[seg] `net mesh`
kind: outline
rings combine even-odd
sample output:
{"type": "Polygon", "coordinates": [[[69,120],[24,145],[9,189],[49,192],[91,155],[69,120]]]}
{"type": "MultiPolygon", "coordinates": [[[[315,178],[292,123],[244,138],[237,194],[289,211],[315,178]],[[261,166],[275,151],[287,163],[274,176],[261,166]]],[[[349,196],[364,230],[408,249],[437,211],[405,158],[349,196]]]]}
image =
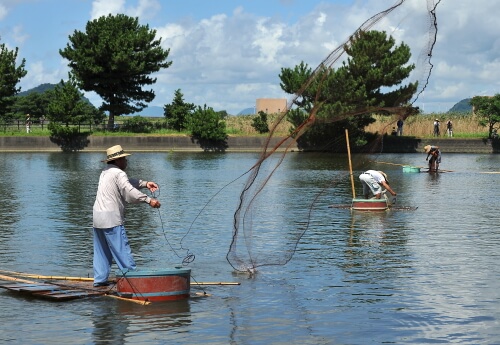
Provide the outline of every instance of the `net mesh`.
{"type": "MultiPolygon", "coordinates": [[[[288,104],[287,111],[282,112],[272,126],[257,162],[246,172],[247,179],[241,192],[238,205],[234,215],[232,240],[226,258],[235,271],[254,272],[259,266],[284,265],[291,259],[301,238],[315,220],[311,215],[323,192],[318,192],[313,189],[301,188],[298,194],[296,187],[307,185],[308,181],[302,180],[297,165],[297,156],[289,154],[299,139],[318,121],[330,123],[341,121],[354,116],[367,116],[367,114],[381,113],[394,118],[387,126],[392,126],[400,118],[405,119],[419,110],[413,106],[428,84],[433,67],[431,60],[438,30],[436,11],[439,1],[430,0],[417,2],[401,0],[390,7],[372,16],[359,26],[357,30],[323,60],[294,93],[288,104]],[[356,39],[370,30],[384,31],[397,40],[403,41],[411,47],[414,67],[409,77],[416,87],[409,101],[394,97],[391,103],[380,106],[354,100],[340,111],[331,111],[335,115],[318,117],[318,113],[332,97],[343,92],[342,85],[329,85],[326,71],[337,68],[343,64],[356,39]],[[294,128],[292,132],[275,145],[271,146],[277,126],[288,120],[290,113],[306,96],[314,100],[308,110],[306,119],[294,128]],[[274,178],[289,165],[294,167],[291,171],[297,171],[296,177],[288,171],[288,179],[274,178]],[[294,206],[294,217],[289,217],[286,210],[294,206]],[[334,96],[325,96],[326,89],[330,92],[336,88],[339,93],[333,92],[334,96]]],[[[366,145],[366,150],[373,152],[380,149],[383,136],[378,136],[375,141],[366,145]]],[[[345,146],[345,136],[332,137],[329,146],[345,146]]]]}

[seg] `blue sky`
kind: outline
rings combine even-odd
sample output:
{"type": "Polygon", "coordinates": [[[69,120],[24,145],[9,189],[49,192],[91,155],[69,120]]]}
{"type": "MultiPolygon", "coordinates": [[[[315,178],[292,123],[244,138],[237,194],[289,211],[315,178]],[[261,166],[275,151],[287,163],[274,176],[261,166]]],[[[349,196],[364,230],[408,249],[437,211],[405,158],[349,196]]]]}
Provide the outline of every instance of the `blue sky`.
{"type": "MultiPolygon", "coordinates": [[[[103,15],[121,13],[139,18],[140,24],[148,24],[162,39],[163,46],[170,49],[171,67],[156,74],[158,81],[153,87],[157,98],[150,105],[162,106],[172,101],[175,89],[181,89],[187,102],[208,106],[234,114],[246,108],[253,107],[257,98],[291,98],[279,88],[279,73],[283,67],[293,67],[303,61],[314,68],[357,29],[366,19],[398,2],[386,0],[337,0],[325,1],[303,0],[89,0],[1,0],[0,5],[0,43],[19,48],[19,56],[26,59],[27,76],[20,81],[22,92],[43,83],[56,83],[68,76],[67,62],[57,52],[66,46],[69,37],[75,30],[84,31],[86,23],[103,15]]],[[[460,100],[477,95],[492,95],[500,92],[500,37],[498,33],[498,18],[500,3],[489,0],[441,0],[437,8],[438,22],[438,38],[432,59],[434,66],[429,85],[417,103],[425,112],[446,111],[460,100]]],[[[427,42],[426,0],[406,0],[405,5],[380,22],[372,29],[385,30],[397,39],[410,45],[415,61],[427,42]]],[[[98,107],[101,103],[100,98],[91,92],[85,95],[98,107]]]]}

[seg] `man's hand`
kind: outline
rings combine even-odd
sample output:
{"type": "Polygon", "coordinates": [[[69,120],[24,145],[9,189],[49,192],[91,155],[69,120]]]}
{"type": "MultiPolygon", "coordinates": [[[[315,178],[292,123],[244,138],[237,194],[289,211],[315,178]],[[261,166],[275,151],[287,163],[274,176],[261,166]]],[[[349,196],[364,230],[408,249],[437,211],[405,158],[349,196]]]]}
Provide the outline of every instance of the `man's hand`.
{"type": "Polygon", "coordinates": [[[155,182],[149,181],[148,181],[146,185],[146,186],[150,191],[151,192],[155,192],[159,188],[157,184],[155,182]]]}
{"type": "Polygon", "coordinates": [[[159,201],[156,199],[151,198],[150,203],[149,201],[149,205],[153,208],[160,208],[161,205],[159,201]]]}

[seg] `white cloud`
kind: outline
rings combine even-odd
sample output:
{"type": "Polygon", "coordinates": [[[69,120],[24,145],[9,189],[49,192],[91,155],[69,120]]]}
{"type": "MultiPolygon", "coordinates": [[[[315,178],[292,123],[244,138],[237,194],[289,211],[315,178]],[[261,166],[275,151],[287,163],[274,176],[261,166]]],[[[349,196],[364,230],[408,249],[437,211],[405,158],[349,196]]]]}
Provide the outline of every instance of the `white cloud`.
{"type": "Polygon", "coordinates": [[[106,16],[112,14],[122,13],[124,9],[125,4],[125,0],[96,0],[92,2],[91,20],[96,19],[102,16],[106,16]]]}
{"type": "Polygon", "coordinates": [[[270,23],[268,20],[262,19],[256,23],[256,32],[251,46],[259,51],[258,62],[262,64],[275,64],[277,61],[277,55],[279,52],[286,44],[283,40],[283,36],[284,26],[279,23],[270,23]]]}
{"type": "Polygon", "coordinates": [[[12,32],[12,36],[15,43],[19,45],[23,45],[23,44],[29,37],[29,35],[25,33],[24,34],[23,27],[20,25],[13,27],[12,32]]]}
{"type": "Polygon", "coordinates": [[[68,80],[68,69],[66,65],[62,65],[62,63],[58,69],[53,69],[47,70],[44,65],[43,61],[36,61],[38,62],[28,63],[25,69],[29,72],[24,79],[24,83],[23,90],[27,90],[45,83],[50,83],[54,84],[58,83],[62,80],[68,80]]]}
{"type": "MultiPolygon", "coordinates": [[[[257,0],[233,5],[214,2],[208,5],[202,0],[194,7],[192,1],[184,3],[168,3],[155,0],[94,0],[90,2],[76,2],[72,7],[81,6],[66,15],[61,21],[44,21],[42,10],[54,11],[50,1],[40,0],[29,3],[33,11],[40,11],[39,22],[26,19],[25,12],[20,10],[26,0],[4,0],[0,6],[0,41],[10,47],[20,46],[20,56],[27,58],[28,76],[22,80],[23,90],[38,83],[55,82],[67,78],[67,67],[56,50],[65,46],[68,37],[75,29],[82,30],[87,20],[110,14],[122,13],[139,18],[141,23],[157,30],[157,37],[162,37],[162,46],[170,50],[169,60],[173,62],[171,67],[156,74],[158,82],[152,86],[157,96],[152,105],[162,105],[171,101],[175,90],[180,88],[188,101],[207,105],[233,113],[255,105],[255,99],[263,97],[288,97],[280,89],[278,75],[283,67],[293,67],[303,61],[313,69],[334,50],[346,41],[353,32],[369,18],[391,5],[377,0],[361,0],[353,2],[333,1],[308,5],[305,11],[295,12],[305,4],[290,0],[272,3],[257,0]],[[258,3],[265,5],[266,11],[258,9],[258,3]],[[44,35],[42,40],[39,32],[42,27],[44,35]]],[[[437,8],[438,27],[437,40],[431,60],[434,66],[425,95],[426,109],[433,103],[456,102],[481,92],[500,93],[499,74],[500,39],[497,33],[498,21],[496,13],[500,13],[500,3],[483,0],[454,0],[440,2],[437,8]]],[[[412,61],[417,61],[429,41],[426,0],[406,0],[402,6],[380,20],[372,29],[385,30],[399,42],[405,41],[412,49],[412,61]]]]}
{"type": "Polygon", "coordinates": [[[0,20],[4,19],[7,15],[8,12],[6,7],[4,5],[0,4],[0,20]]]}
{"type": "Polygon", "coordinates": [[[155,0],[139,0],[138,6],[134,7],[128,8],[126,14],[130,16],[137,17],[143,20],[147,20],[147,19],[152,17],[158,13],[161,7],[160,3],[155,0]]]}
{"type": "Polygon", "coordinates": [[[161,7],[160,3],[156,0],[139,0],[136,6],[126,6],[127,4],[126,0],[94,0],[92,4],[91,19],[96,19],[102,16],[106,16],[110,14],[114,15],[115,14],[122,13],[132,17],[138,17],[143,20],[146,20],[152,17],[158,13],[161,7]]]}

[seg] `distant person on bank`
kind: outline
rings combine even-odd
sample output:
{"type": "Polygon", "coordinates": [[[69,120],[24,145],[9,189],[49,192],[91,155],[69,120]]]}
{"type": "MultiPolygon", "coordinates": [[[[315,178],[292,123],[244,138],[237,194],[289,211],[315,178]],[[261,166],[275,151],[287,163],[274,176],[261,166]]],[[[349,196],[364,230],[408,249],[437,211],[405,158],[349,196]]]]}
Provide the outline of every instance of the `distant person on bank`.
{"type": "Polygon", "coordinates": [[[369,170],[360,175],[359,178],[362,184],[363,188],[363,194],[365,199],[369,199],[369,191],[373,194],[375,199],[380,199],[384,188],[390,193],[394,196],[398,195],[391,188],[388,181],[387,174],[381,171],[369,170]]]}
{"type": "Polygon", "coordinates": [[[435,137],[439,137],[440,135],[440,121],[437,119],[436,118],[433,124],[433,134],[435,137]]]}
{"type": "Polygon", "coordinates": [[[403,127],[404,123],[402,119],[400,118],[397,122],[397,134],[398,136],[402,136],[403,134],[403,127]]]}
{"type": "Polygon", "coordinates": [[[32,123],[31,118],[29,113],[28,115],[27,113],[25,122],[26,128],[26,133],[30,133],[31,131],[31,125],[32,123]]]}
{"type": "Polygon", "coordinates": [[[125,203],[145,203],[156,209],[160,207],[159,201],[144,194],[138,189],[147,188],[153,193],[159,188],[155,182],[136,179],[129,179],[125,171],[127,167],[127,158],[130,154],[124,152],[120,144],[106,150],[107,157],[103,162],[107,163],[100,176],[95,202],[93,208],[93,221],[94,255],[93,263],[94,273],[94,287],[109,286],[108,280],[113,258],[121,271],[136,270],[136,265],[131,250],[124,226],[125,218],[125,203]]]}
{"type": "Polygon", "coordinates": [[[440,150],[438,146],[426,145],[424,148],[425,153],[427,153],[426,161],[428,161],[429,167],[429,172],[437,172],[439,167],[439,165],[441,162],[441,154],[440,150]]]}
{"type": "Polygon", "coordinates": [[[451,120],[448,120],[446,124],[448,137],[453,137],[453,124],[451,120]]]}

